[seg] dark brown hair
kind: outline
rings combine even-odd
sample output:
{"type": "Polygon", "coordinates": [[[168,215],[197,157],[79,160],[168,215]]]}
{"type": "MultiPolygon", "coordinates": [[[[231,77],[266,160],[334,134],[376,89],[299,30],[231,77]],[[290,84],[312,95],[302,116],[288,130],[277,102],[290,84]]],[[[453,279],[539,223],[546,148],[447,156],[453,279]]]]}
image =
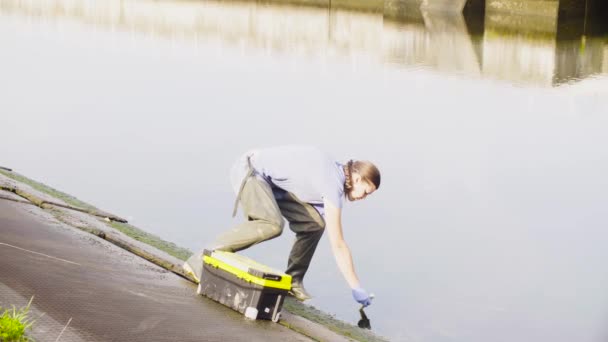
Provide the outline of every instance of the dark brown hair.
{"type": "Polygon", "coordinates": [[[378,169],[374,164],[368,161],[359,161],[349,160],[345,166],[344,164],[344,169],[346,180],[345,179],[344,189],[345,193],[349,193],[353,186],[352,183],[352,171],[359,173],[363,179],[375,185],[376,189],[379,189],[381,181],[380,171],[378,169]]]}

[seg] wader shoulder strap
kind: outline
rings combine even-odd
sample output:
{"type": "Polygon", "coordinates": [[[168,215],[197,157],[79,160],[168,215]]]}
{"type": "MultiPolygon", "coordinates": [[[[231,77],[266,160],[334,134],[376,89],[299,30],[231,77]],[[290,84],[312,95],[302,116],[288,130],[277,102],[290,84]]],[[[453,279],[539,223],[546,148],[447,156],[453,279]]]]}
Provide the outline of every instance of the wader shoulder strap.
{"type": "Polygon", "coordinates": [[[249,178],[255,174],[255,171],[251,164],[251,159],[250,161],[251,156],[248,156],[247,159],[248,167],[248,171],[242,181],[237,194],[236,197],[233,209],[232,217],[235,217],[238,209],[238,205],[241,197],[242,192],[246,183],[249,178]]]}

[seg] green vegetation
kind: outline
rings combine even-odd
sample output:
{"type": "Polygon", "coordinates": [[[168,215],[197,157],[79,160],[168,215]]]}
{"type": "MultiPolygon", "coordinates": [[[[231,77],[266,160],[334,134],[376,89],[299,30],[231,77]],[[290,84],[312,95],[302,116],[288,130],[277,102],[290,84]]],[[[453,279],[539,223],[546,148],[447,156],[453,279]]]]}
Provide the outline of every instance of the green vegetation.
{"type": "Polygon", "coordinates": [[[154,247],[182,260],[187,260],[193,253],[189,250],[185,248],[177,246],[176,244],[166,241],[155,235],[151,234],[131,225],[117,222],[111,222],[110,225],[115,229],[139,241],[154,247]]]}
{"type": "Polygon", "coordinates": [[[283,305],[283,308],[292,314],[303,317],[309,320],[320,324],[335,332],[340,335],[359,341],[374,342],[386,342],[387,340],[375,335],[368,330],[365,330],[351,324],[339,320],[334,317],[311,306],[302,303],[292,298],[286,298],[283,305]]]}
{"type": "MultiPolygon", "coordinates": [[[[134,239],[154,247],[182,260],[186,260],[189,256],[193,254],[190,250],[180,247],[171,242],[163,240],[159,237],[144,231],[131,225],[116,222],[112,222],[108,224],[115,229],[134,239]]],[[[84,209],[100,211],[97,208],[87,203],[83,202],[72,196],[41,183],[37,182],[19,174],[14,172],[5,171],[0,169],[1,174],[14,180],[28,185],[36,190],[63,201],[70,205],[84,209]]],[[[60,216],[62,215],[60,210],[50,210],[52,214],[63,222],[60,216]]]]}
{"type": "Polygon", "coordinates": [[[53,188],[41,183],[37,182],[15,172],[11,172],[0,169],[0,174],[19,182],[26,184],[39,191],[55,198],[63,200],[67,204],[84,209],[93,210],[98,210],[95,207],[79,200],[76,198],[53,188]]]}
{"type": "MultiPolygon", "coordinates": [[[[28,315],[30,306],[33,299],[32,297],[26,307],[17,310],[14,305],[11,309],[6,309],[0,316],[0,341],[7,342],[19,342],[32,341],[34,340],[25,336],[26,330],[30,329],[34,322],[28,315]]],[[[0,311],[2,311],[1,306],[0,311]]]]}

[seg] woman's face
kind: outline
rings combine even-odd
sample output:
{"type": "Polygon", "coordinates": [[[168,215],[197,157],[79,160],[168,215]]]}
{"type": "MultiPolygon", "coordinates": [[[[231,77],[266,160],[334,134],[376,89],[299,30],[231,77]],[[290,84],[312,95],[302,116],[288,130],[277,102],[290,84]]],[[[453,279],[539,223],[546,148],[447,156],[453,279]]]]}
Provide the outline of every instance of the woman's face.
{"type": "Polygon", "coordinates": [[[377,188],[372,183],[362,178],[361,175],[356,172],[353,172],[351,178],[352,176],[353,187],[347,196],[350,201],[355,201],[363,199],[374,192],[377,188]]]}

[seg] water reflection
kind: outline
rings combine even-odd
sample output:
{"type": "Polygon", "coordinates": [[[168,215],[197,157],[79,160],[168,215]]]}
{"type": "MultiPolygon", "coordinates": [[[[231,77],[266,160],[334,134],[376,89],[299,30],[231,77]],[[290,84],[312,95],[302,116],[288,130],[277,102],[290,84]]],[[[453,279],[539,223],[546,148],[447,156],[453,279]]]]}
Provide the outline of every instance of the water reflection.
{"type": "MultiPolygon", "coordinates": [[[[506,7],[507,1],[489,1],[486,7],[484,1],[469,1],[482,4],[474,9],[465,8],[464,14],[456,13],[448,14],[425,10],[427,2],[417,0],[349,1],[300,0],[298,6],[274,2],[241,2],[209,1],[197,2],[112,0],[106,1],[88,1],[72,0],[38,1],[3,0],[0,4],[0,11],[5,14],[15,13],[50,19],[71,18],[88,24],[113,30],[125,30],[178,40],[212,41],[248,49],[325,59],[344,59],[353,63],[368,63],[410,67],[424,67],[441,71],[454,72],[530,85],[551,86],[601,73],[608,73],[608,46],[606,38],[608,23],[602,19],[603,8],[565,11],[559,1],[551,1],[527,10],[528,16],[506,7]]],[[[454,7],[462,8],[464,2],[459,0],[454,7]]]]}

